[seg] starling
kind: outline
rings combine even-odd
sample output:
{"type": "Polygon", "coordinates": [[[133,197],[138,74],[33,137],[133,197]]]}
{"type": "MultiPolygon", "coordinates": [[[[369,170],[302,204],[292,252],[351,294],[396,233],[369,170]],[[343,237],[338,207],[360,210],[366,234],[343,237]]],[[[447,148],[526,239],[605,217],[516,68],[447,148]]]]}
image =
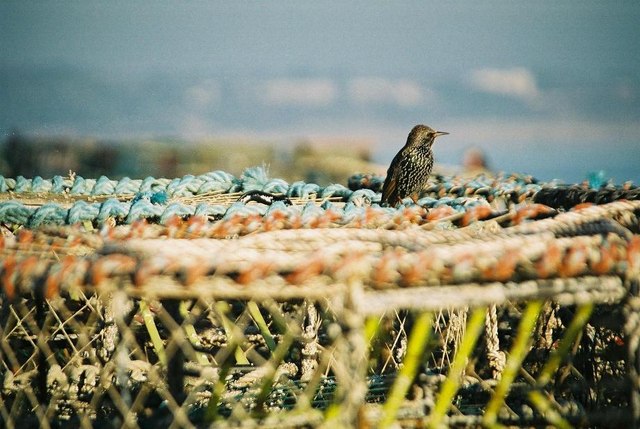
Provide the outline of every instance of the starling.
{"type": "Polygon", "coordinates": [[[437,131],[425,125],[416,125],[409,134],[405,145],[392,160],[382,190],[382,204],[395,206],[404,198],[408,196],[416,202],[422,189],[426,184],[434,163],[432,147],[436,137],[449,134],[447,132],[437,131]]]}

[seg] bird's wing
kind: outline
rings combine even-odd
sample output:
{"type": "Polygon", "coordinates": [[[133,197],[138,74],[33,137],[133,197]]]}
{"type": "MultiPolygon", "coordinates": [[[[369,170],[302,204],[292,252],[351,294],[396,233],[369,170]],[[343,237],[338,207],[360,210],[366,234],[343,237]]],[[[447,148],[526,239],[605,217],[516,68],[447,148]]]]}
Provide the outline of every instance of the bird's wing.
{"type": "Polygon", "coordinates": [[[383,185],[381,202],[393,205],[396,203],[397,198],[397,169],[392,169],[390,168],[387,173],[387,176],[383,185]]]}

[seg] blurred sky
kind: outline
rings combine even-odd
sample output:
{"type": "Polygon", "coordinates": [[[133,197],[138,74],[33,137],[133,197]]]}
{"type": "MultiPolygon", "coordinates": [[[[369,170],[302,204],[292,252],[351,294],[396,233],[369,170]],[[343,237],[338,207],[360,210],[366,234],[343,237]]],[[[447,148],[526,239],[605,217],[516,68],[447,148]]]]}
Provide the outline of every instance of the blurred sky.
{"type": "Polygon", "coordinates": [[[493,168],[530,173],[542,179],[582,180],[589,171],[603,169],[618,182],[630,179],[640,183],[640,2],[636,0],[599,1],[585,0],[506,1],[334,1],[224,2],[148,0],[107,1],[87,0],[65,2],[8,0],[0,2],[0,137],[17,130],[25,134],[89,136],[108,138],[163,136],[197,139],[212,136],[246,136],[287,143],[300,138],[352,137],[369,139],[376,160],[386,165],[403,144],[413,124],[424,123],[452,133],[435,144],[439,162],[458,163],[466,147],[479,146],[487,152],[493,168]]]}

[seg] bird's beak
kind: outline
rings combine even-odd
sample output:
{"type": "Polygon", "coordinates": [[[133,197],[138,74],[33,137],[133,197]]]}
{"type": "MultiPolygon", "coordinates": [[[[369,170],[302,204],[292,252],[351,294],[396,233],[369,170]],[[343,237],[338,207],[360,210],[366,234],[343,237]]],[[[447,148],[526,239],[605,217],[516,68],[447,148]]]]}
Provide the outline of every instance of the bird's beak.
{"type": "Polygon", "coordinates": [[[447,135],[449,134],[448,132],[440,131],[436,131],[435,136],[438,137],[443,135],[447,135]]]}

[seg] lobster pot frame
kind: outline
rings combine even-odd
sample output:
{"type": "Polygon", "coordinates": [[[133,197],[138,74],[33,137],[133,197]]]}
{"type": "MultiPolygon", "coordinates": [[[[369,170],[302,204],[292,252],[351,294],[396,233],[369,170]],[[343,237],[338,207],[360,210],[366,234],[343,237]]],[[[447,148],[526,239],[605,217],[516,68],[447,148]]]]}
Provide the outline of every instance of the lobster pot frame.
{"type": "MultiPolygon", "coordinates": [[[[392,310],[369,319],[377,324],[375,340],[371,338],[371,354],[364,332],[364,320],[352,306],[346,285],[323,287],[329,295],[321,297],[305,288],[283,289],[274,294],[247,290],[231,292],[228,284],[203,284],[178,298],[169,279],[157,279],[160,287],[138,288],[120,285],[103,285],[99,291],[78,290],[47,299],[30,296],[18,297],[3,307],[1,326],[3,367],[2,414],[9,427],[27,424],[62,427],[131,426],[174,423],[180,426],[215,426],[217,422],[245,424],[249,417],[262,425],[274,420],[276,425],[323,422],[329,410],[334,410],[336,420],[347,424],[363,402],[382,403],[406,353],[409,312],[392,310]]],[[[448,351],[446,347],[437,347],[440,366],[448,351]]],[[[452,334],[443,330],[439,341],[446,345],[452,334]]],[[[442,313],[439,326],[445,329],[447,317],[442,313]]],[[[430,360],[436,363],[435,352],[430,360]]]]}
{"type": "Polygon", "coordinates": [[[0,419],[2,427],[89,428],[346,427],[541,426],[574,427],[637,426],[640,421],[640,307],[638,295],[640,272],[640,204],[636,188],[592,190],[545,187],[521,176],[476,179],[442,178],[426,189],[419,205],[379,207],[375,177],[359,177],[360,189],[269,180],[254,169],[237,178],[220,172],[174,179],[123,180],[68,178],[0,179],[0,419]]]}
{"type": "Polygon", "coordinates": [[[178,426],[241,422],[250,417],[263,419],[277,409],[302,411],[300,419],[319,420],[313,410],[331,405],[347,406],[347,386],[356,386],[362,379],[351,363],[362,361],[363,349],[353,349],[355,341],[348,341],[346,318],[336,316],[344,312],[344,302],[296,297],[262,296],[257,300],[200,290],[191,296],[165,296],[157,291],[150,294],[105,287],[99,293],[83,292],[67,294],[48,300],[21,298],[6,306],[2,321],[3,357],[3,391],[2,414],[9,427],[25,423],[69,427],[103,425],[115,427],[173,423],[178,426]]]}
{"type": "Polygon", "coordinates": [[[620,304],[628,288],[618,277],[588,277],[566,281],[533,281],[523,284],[462,285],[395,291],[392,299],[388,292],[366,291],[359,284],[327,286],[328,296],[312,298],[304,287],[294,291],[283,286],[278,293],[260,293],[252,287],[231,293],[230,285],[199,285],[180,297],[165,285],[140,289],[131,285],[104,285],[98,293],[79,291],[48,299],[21,297],[2,309],[3,388],[1,413],[7,426],[27,424],[62,427],[78,426],[139,427],[161,424],[188,427],[244,426],[251,421],[260,426],[286,426],[366,423],[380,426],[391,415],[405,426],[418,426],[437,420],[453,425],[486,423],[488,409],[494,410],[493,421],[524,426],[553,422],[554,411],[570,424],[629,423],[632,397],[628,358],[631,353],[620,304]],[[447,353],[447,331],[438,331],[441,321],[461,312],[440,312],[443,302],[449,308],[466,308],[470,317],[445,366],[433,365],[447,353]],[[503,302],[467,298],[501,291],[503,302]],[[492,322],[491,307],[497,308],[492,322]]]}

